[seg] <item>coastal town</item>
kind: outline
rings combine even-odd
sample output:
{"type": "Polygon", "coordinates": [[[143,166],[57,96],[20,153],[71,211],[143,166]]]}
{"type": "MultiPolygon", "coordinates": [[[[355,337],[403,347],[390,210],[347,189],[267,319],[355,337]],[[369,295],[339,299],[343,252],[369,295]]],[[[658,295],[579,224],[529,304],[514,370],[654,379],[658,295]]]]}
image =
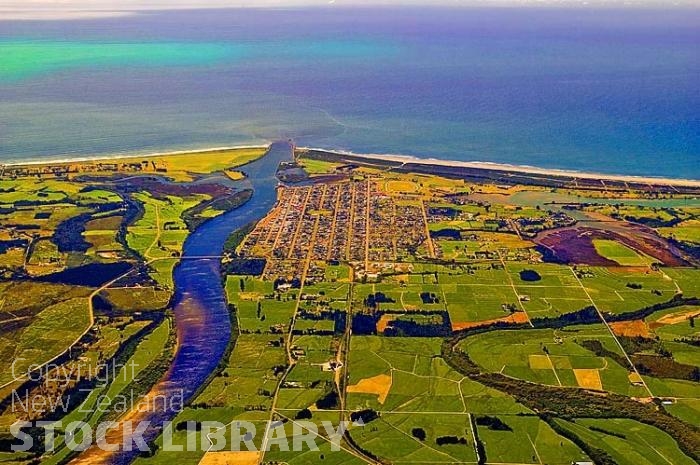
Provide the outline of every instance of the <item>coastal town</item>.
{"type": "MultiPolygon", "coordinates": [[[[211,465],[227,461],[234,464],[323,463],[331,456],[339,463],[403,463],[419,452],[433,462],[449,456],[452,463],[537,464],[537,455],[550,454],[552,463],[603,461],[630,446],[650,447],[636,436],[618,446],[596,444],[605,433],[579,427],[585,422],[609,432],[644,424],[644,441],[674,440],[669,453],[683,465],[693,453],[695,433],[687,428],[699,397],[695,320],[699,316],[697,187],[692,183],[650,191],[644,184],[632,189],[614,180],[600,190],[557,175],[542,183],[538,173],[468,169],[424,164],[415,172],[391,158],[313,152],[281,141],[268,148],[202,152],[181,162],[182,155],[159,155],[134,164],[109,161],[72,162],[70,169],[13,165],[0,181],[0,351],[27,363],[54,362],[39,382],[3,377],[0,389],[7,406],[16,391],[38,402],[0,411],[0,422],[40,420],[59,414],[34,406],[64,402],[84,385],[145,399],[176,384],[195,382],[200,389],[175,416],[174,444],[187,443],[188,424],[213,415],[227,421],[266,422],[287,430],[304,421],[367,424],[351,428],[342,438],[339,451],[310,452],[311,459],[265,446],[272,439],[267,431],[255,437],[256,451],[212,451],[199,446],[187,463],[211,465]],[[145,366],[126,380],[101,376],[95,367],[125,361],[145,366]],[[509,452],[497,445],[507,438],[527,438],[533,428],[547,432],[509,452]],[[377,445],[383,436],[396,433],[391,451],[377,445]],[[537,414],[541,401],[552,406],[546,415],[537,414]],[[72,374],[62,381],[52,379],[67,369],[72,374]]],[[[79,464],[111,459],[110,452],[93,447],[80,454],[61,443],[55,452],[30,451],[21,456],[20,465],[33,457],[79,464]]],[[[79,416],[90,423],[126,415],[149,418],[148,410],[124,411],[114,401],[79,416]]],[[[160,446],[160,431],[154,430],[148,453],[138,459],[146,465],[180,460],[178,454],[160,446]]]]}
{"type": "Polygon", "coordinates": [[[279,200],[275,208],[250,234],[241,247],[241,255],[262,256],[269,258],[265,276],[285,276],[294,270],[303,269],[299,265],[305,260],[356,263],[358,272],[372,276],[378,263],[392,263],[414,254],[423,246],[434,258],[434,252],[428,232],[427,217],[423,203],[409,195],[403,196],[403,205],[397,203],[381,188],[382,180],[368,176],[364,179],[328,184],[315,184],[303,187],[279,187],[279,200]]]}
{"type": "Polygon", "coordinates": [[[700,0],[0,0],[0,465],[699,465],[700,455],[700,0]]]}

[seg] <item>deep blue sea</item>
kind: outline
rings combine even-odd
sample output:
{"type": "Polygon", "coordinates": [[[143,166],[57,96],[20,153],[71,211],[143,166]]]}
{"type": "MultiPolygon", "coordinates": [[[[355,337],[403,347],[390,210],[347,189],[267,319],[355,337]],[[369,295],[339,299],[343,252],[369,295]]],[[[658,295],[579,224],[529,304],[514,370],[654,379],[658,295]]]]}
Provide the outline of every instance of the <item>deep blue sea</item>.
{"type": "Polygon", "coordinates": [[[298,144],[373,153],[394,153],[462,160],[478,160],[593,171],[700,179],[700,9],[612,9],[342,8],[331,7],[314,9],[260,10],[210,10],[154,12],[98,20],[34,21],[0,21],[0,161],[189,149],[265,142],[293,137],[298,144]]]}

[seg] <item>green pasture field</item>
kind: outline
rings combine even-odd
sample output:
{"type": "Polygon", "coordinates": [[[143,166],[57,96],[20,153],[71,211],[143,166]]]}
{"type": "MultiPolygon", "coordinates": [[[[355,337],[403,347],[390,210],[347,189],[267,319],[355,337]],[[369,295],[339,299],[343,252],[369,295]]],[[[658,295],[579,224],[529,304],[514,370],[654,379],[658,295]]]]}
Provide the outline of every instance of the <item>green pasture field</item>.
{"type": "Polygon", "coordinates": [[[476,204],[472,203],[461,205],[454,204],[447,202],[432,201],[430,202],[426,202],[426,207],[431,208],[448,208],[456,210],[465,214],[471,214],[472,216],[487,215],[488,213],[487,209],[483,206],[476,204]]]}
{"type": "Polygon", "coordinates": [[[253,306],[248,302],[241,302],[240,315],[240,322],[241,328],[268,330],[272,326],[280,325],[288,328],[296,305],[294,301],[278,301],[274,299],[264,299],[258,302],[261,304],[260,317],[257,317],[257,305],[253,306]],[[243,305],[244,303],[249,305],[243,305]]]}
{"type": "Polygon", "coordinates": [[[334,265],[325,265],[325,274],[324,281],[329,282],[334,282],[338,281],[342,282],[346,282],[350,280],[350,267],[344,264],[334,265]]]}
{"type": "Polygon", "coordinates": [[[572,286],[568,287],[554,287],[550,288],[535,286],[516,286],[518,294],[525,299],[521,303],[523,307],[531,319],[550,317],[556,317],[581,310],[591,305],[591,303],[584,291],[579,287],[572,286]]]}
{"type": "Polygon", "coordinates": [[[473,220],[444,220],[446,221],[434,222],[429,222],[429,231],[438,231],[444,229],[456,229],[465,231],[476,230],[482,230],[486,229],[485,225],[483,221],[473,220]]]}
{"type": "Polygon", "coordinates": [[[544,463],[551,464],[568,465],[577,461],[590,461],[587,455],[577,446],[569,440],[559,435],[548,425],[537,416],[498,415],[498,418],[513,431],[492,430],[485,426],[477,426],[479,438],[485,448],[487,463],[540,464],[544,463]]]}
{"type": "Polygon", "coordinates": [[[654,259],[638,252],[617,241],[611,240],[596,239],[592,241],[598,254],[605,258],[612,260],[623,266],[649,266],[654,260],[654,259]]]}
{"type": "Polygon", "coordinates": [[[236,306],[238,313],[238,324],[242,331],[261,332],[268,332],[272,326],[282,325],[288,328],[296,306],[296,302],[291,293],[282,295],[279,300],[273,297],[273,283],[249,276],[228,275],[226,283],[226,289],[228,301],[236,306]],[[241,281],[243,285],[241,291],[241,281]]]}
{"type": "MultiPolygon", "coordinates": [[[[357,283],[353,285],[352,300],[352,304],[353,308],[362,308],[364,299],[368,296],[375,293],[375,284],[363,284],[357,283]]],[[[389,295],[387,296],[397,301],[398,296],[398,292],[393,295],[389,295]]],[[[392,289],[397,289],[399,286],[386,286],[392,289]]],[[[393,305],[390,303],[384,303],[380,305],[393,305]]],[[[398,306],[399,304],[395,305],[398,306]]]]}
{"type": "Polygon", "coordinates": [[[696,244],[700,243],[700,219],[693,219],[684,221],[671,227],[660,228],[657,230],[662,236],[667,237],[674,238],[680,241],[696,244]]]}
{"type": "Polygon", "coordinates": [[[337,344],[332,336],[317,336],[306,335],[293,338],[292,348],[303,351],[303,355],[298,356],[297,362],[285,380],[290,383],[294,383],[298,388],[283,389],[280,395],[278,404],[279,408],[294,409],[301,409],[311,407],[317,400],[321,398],[328,387],[332,384],[334,377],[334,371],[323,371],[321,365],[337,358],[335,348],[337,344]]]}
{"type": "MultiPolygon", "coordinates": [[[[179,182],[188,182],[194,180],[195,176],[218,172],[237,167],[260,158],[266,151],[265,147],[255,148],[240,148],[181,153],[142,157],[129,157],[107,160],[109,164],[127,164],[145,162],[147,167],[145,171],[122,171],[130,175],[151,175],[158,174],[179,182]],[[153,166],[157,167],[160,171],[154,171],[153,166]]],[[[96,176],[102,175],[107,176],[113,176],[116,171],[91,171],[90,174],[96,176]]],[[[80,166],[80,162],[68,164],[80,166]]],[[[95,163],[106,160],[94,160],[95,163]]]]}
{"type": "Polygon", "coordinates": [[[445,310],[444,297],[441,292],[440,286],[428,284],[409,284],[402,286],[386,283],[378,283],[376,284],[359,284],[354,286],[354,303],[355,308],[361,307],[363,300],[373,293],[382,293],[387,297],[395,301],[393,302],[379,303],[380,310],[406,311],[417,310],[431,310],[440,311],[445,310]],[[424,292],[436,294],[438,302],[434,303],[423,303],[420,294],[424,292]]]}
{"type": "Polygon", "coordinates": [[[687,380],[682,380],[667,378],[660,378],[643,375],[644,380],[655,396],[668,397],[674,397],[696,399],[700,399],[700,383],[687,380]]]}
{"type": "Polygon", "coordinates": [[[294,387],[284,387],[279,390],[278,397],[277,407],[281,409],[285,409],[289,411],[298,411],[307,408],[313,408],[316,402],[324,396],[327,391],[325,387],[302,388],[294,387]]]}
{"type": "Polygon", "coordinates": [[[202,218],[212,218],[222,214],[223,211],[221,210],[216,209],[210,206],[207,206],[198,216],[202,218]]]}
{"type": "Polygon", "coordinates": [[[164,308],[168,305],[171,295],[170,291],[156,289],[155,287],[132,287],[128,288],[110,288],[103,290],[100,294],[113,305],[116,310],[129,312],[158,310],[164,308]]]}
{"type": "MultiPolygon", "coordinates": [[[[591,301],[569,267],[551,264],[507,263],[507,269],[503,269],[499,262],[451,266],[416,264],[412,273],[401,276],[399,285],[393,282],[373,284],[355,284],[353,295],[353,307],[362,308],[364,300],[372,293],[381,292],[395,302],[379,303],[379,308],[383,310],[406,311],[419,309],[426,310],[448,310],[452,322],[476,322],[506,317],[511,314],[507,307],[525,310],[531,318],[554,317],[580,310],[591,305],[591,301]],[[539,273],[540,279],[536,281],[524,281],[519,274],[526,269],[539,273]],[[438,303],[424,304],[420,298],[422,292],[434,293],[438,299],[438,303]]],[[[675,286],[673,282],[662,278],[658,273],[655,287],[666,286],[661,296],[653,295],[651,291],[637,292],[625,286],[626,281],[609,281],[620,290],[603,288],[604,280],[593,284],[622,302],[623,294],[630,301],[627,308],[635,310],[654,303],[669,300],[672,296],[669,286],[675,286]]],[[[647,275],[628,275],[629,280],[640,277],[642,281],[651,282],[647,275]]],[[[604,308],[607,301],[601,299],[604,308]]]]}
{"type": "MultiPolygon", "coordinates": [[[[607,350],[623,355],[605,325],[572,326],[561,330],[541,329],[500,330],[471,336],[462,341],[459,347],[470,355],[472,360],[488,372],[498,372],[532,382],[555,386],[584,387],[595,389],[595,384],[580,384],[576,370],[594,370],[598,374],[589,374],[599,378],[599,389],[632,396],[644,396],[646,392],[643,387],[632,385],[628,377],[632,367],[621,366],[611,358],[598,356],[576,343],[586,340],[600,341],[607,350]]],[[[585,373],[579,371],[579,377],[585,373]]]]}
{"type": "Polygon", "coordinates": [[[504,258],[510,261],[515,254],[528,254],[535,255],[534,247],[534,243],[519,238],[514,234],[491,232],[480,232],[475,234],[477,239],[462,240],[442,239],[433,239],[434,244],[442,251],[442,258],[446,260],[453,260],[459,263],[467,263],[476,259],[476,252],[504,253],[504,258]]]}
{"type": "Polygon", "coordinates": [[[238,293],[255,294],[257,297],[262,298],[266,295],[271,295],[274,291],[274,283],[270,281],[266,281],[255,277],[243,275],[228,275],[226,282],[226,290],[229,300],[232,302],[239,298],[238,293]]]}
{"type": "Polygon", "coordinates": [[[141,192],[133,196],[144,205],[144,213],[142,217],[129,227],[126,239],[128,246],[135,250],[145,259],[165,259],[155,261],[150,265],[153,271],[152,276],[158,283],[169,288],[173,288],[172,275],[173,270],[178,260],[165,258],[176,257],[181,253],[184,242],[188,234],[187,228],[181,217],[184,211],[196,205],[209,197],[201,195],[185,198],[169,196],[165,199],[156,199],[147,192],[141,192]]]}
{"type": "Polygon", "coordinates": [[[568,266],[555,264],[541,263],[507,263],[506,264],[508,274],[516,286],[530,287],[541,286],[550,288],[573,287],[580,287],[574,274],[568,266]],[[534,281],[526,281],[521,276],[521,272],[528,270],[534,271],[539,275],[541,279],[534,281]]]}
{"type": "Polygon", "coordinates": [[[641,205],[607,205],[601,206],[586,207],[591,210],[610,216],[622,218],[637,222],[652,221],[665,222],[674,221],[677,217],[671,212],[667,211],[661,207],[651,205],[647,206],[641,205]]]}
{"type": "Polygon", "coordinates": [[[0,226],[9,225],[39,226],[39,230],[34,230],[42,237],[51,237],[54,233],[55,228],[62,222],[70,218],[90,211],[90,209],[73,205],[69,203],[57,204],[38,206],[15,208],[13,212],[0,217],[0,226]],[[50,214],[48,218],[37,218],[37,213],[43,213],[50,214]]]}
{"type": "Polygon", "coordinates": [[[335,322],[332,320],[323,319],[319,320],[299,318],[299,316],[296,320],[294,330],[302,333],[307,332],[321,331],[326,332],[333,332],[335,327],[335,322]]]}
{"type": "MultiPolygon", "coordinates": [[[[700,336],[700,330],[692,325],[689,317],[693,315],[700,317],[700,308],[691,306],[680,306],[656,312],[645,319],[643,324],[648,330],[647,338],[657,339],[663,343],[663,348],[672,354],[672,358],[678,363],[695,366],[700,366],[700,349],[682,340],[698,340],[700,336]]],[[[685,398],[700,398],[700,385],[695,382],[685,380],[647,376],[643,376],[646,383],[652,391],[654,395],[685,398]]],[[[654,351],[650,351],[646,354],[654,355],[654,351]]]]}
{"type": "Polygon", "coordinates": [[[34,201],[46,203],[50,202],[54,203],[68,200],[72,196],[76,195],[83,188],[79,184],[48,179],[44,180],[40,179],[22,179],[20,180],[0,180],[0,204],[13,204],[19,201],[34,201]]]}
{"type": "Polygon", "coordinates": [[[519,249],[527,249],[534,248],[534,243],[528,240],[523,239],[512,233],[498,232],[476,232],[475,235],[478,246],[478,250],[483,251],[501,251],[505,249],[512,251],[519,249]]]}
{"type": "Polygon", "coordinates": [[[590,300],[569,267],[555,264],[521,263],[514,263],[506,262],[508,273],[520,298],[520,304],[532,319],[547,317],[555,317],[580,310],[591,305],[590,300]],[[528,281],[522,278],[521,273],[533,270],[541,278],[535,281],[528,281]]]}
{"type": "Polygon", "coordinates": [[[391,463],[473,463],[477,461],[469,415],[464,413],[448,414],[385,412],[377,419],[362,427],[351,429],[351,436],[362,448],[391,463]],[[466,444],[450,444],[438,445],[435,439],[446,436],[454,436],[466,439],[466,444]],[[414,428],[424,430],[426,436],[423,441],[413,435],[414,428]]]}
{"type": "Polygon", "coordinates": [[[148,325],[148,321],[137,320],[133,321],[129,318],[125,317],[120,317],[112,320],[108,320],[104,318],[98,318],[97,323],[99,327],[101,337],[95,341],[81,356],[81,362],[89,364],[96,370],[99,363],[104,361],[105,358],[109,358],[115,354],[118,349],[120,342],[132,336],[144,327],[148,325]]]}
{"type": "Polygon", "coordinates": [[[415,194],[419,192],[419,186],[415,180],[408,180],[402,177],[396,178],[388,178],[384,181],[383,186],[384,190],[389,193],[404,194],[415,194]]]}
{"type": "Polygon", "coordinates": [[[650,270],[643,272],[631,271],[623,267],[616,268],[592,267],[587,270],[593,273],[593,277],[582,277],[581,281],[594,303],[602,312],[617,313],[631,312],[657,304],[671,300],[678,291],[675,280],[669,278],[664,268],[663,272],[650,270]],[[632,288],[628,285],[636,286],[641,285],[640,289],[632,288]]]}
{"type": "MultiPolygon", "coordinates": [[[[303,465],[321,463],[325,465],[363,465],[367,463],[364,459],[358,457],[352,454],[349,449],[345,448],[338,451],[332,451],[330,443],[318,437],[316,443],[318,447],[318,451],[310,450],[308,446],[304,446],[301,452],[281,452],[276,448],[266,453],[265,458],[273,463],[282,463],[290,465],[303,465]]],[[[288,435],[290,445],[293,440],[293,432],[289,432],[288,435]]]]}
{"type": "Polygon", "coordinates": [[[500,262],[487,262],[456,266],[435,265],[431,268],[439,274],[437,276],[439,284],[462,284],[487,285],[501,285],[509,283],[506,270],[501,266],[500,262]]]}
{"type": "Polygon", "coordinates": [[[662,271],[668,276],[679,286],[682,291],[684,297],[689,298],[691,297],[700,298],[700,269],[696,268],[666,268],[662,271]]]}
{"type": "Polygon", "coordinates": [[[22,248],[11,248],[4,253],[0,254],[0,269],[6,269],[11,271],[19,269],[23,267],[25,259],[25,250],[22,248]]]}
{"type": "MultiPolygon", "coordinates": [[[[96,373],[101,363],[110,358],[117,352],[120,342],[130,337],[147,325],[148,321],[138,321],[130,322],[125,317],[108,322],[98,320],[100,331],[100,338],[96,340],[85,348],[85,351],[81,353],[80,358],[70,360],[61,365],[60,371],[54,371],[53,377],[62,377],[62,373],[79,370],[86,374],[96,373]]],[[[12,423],[18,419],[17,415],[23,409],[19,406],[15,409],[7,409],[0,416],[0,429],[6,430],[12,423]]],[[[87,397],[96,400],[99,394],[91,394],[87,397]]],[[[79,414],[74,411],[68,414],[72,418],[79,414]]],[[[97,390],[102,394],[104,386],[99,386],[97,390]]],[[[84,411],[89,411],[87,407],[84,411]]]]}
{"type": "Polygon", "coordinates": [[[433,243],[440,249],[443,258],[448,260],[465,261],[473,258],[475,251],[479,249],[479,244],[473,241],[457,240],[439,240],[433,239],[433,243]]]}
{"type": "Polygon", "coordinates": [[[696,463],[680,450],[676,442],[664,432],[651,426],[627,419],[578,419],[574,422],[557,419],[556,422],[565,428],[571,431],[588,443],[607,452],[620,465],[656,465],[660,464],[689,465],[696,463]],[[595,431],[590,428],[600,429],[604,431],[595,431]]]}
{"type": "Polygon", "coordinates": [[[131,382],[138,378],[138,375],[146,369],[150,363],[158,357],[165,348],[168,340],[171,329],[171,323],[169,319],[165,319],[163,322],[141,341],[137,347],[136,351],[129,361],[133,364],[126,364],[118,374],[116,378],[108,389],[107,394],[110,398],[114,398],[118,392],[121,392],[131,382]],[[132,372],[131,366],[136,367],[132,372]]]}
{"type": "MultiPolygon", "coordinates": [[[[167,342],[170,330],[170,320],[165,320],[139,343],[134,354],[122,367],[109,384],[99,384],[88,396],[79,407],[62,419],[63,426],[72,421],[83,421],[94,427],[99,423],[110,402],[123,402],[123,398],[129,398],[131,394],[127,389],[139,376],[164,350],[167,342]]],[[[65,438],[60,428],[57,428],[56,446],[57,452],[46,461],[41,463],[58,464],[66,460],[69,455],[70,451],[62,448],[65,438]]],[[[75,440],[79,440],[82,436],[78,433],[75,440]]]]}
{"type": "MultiPolygon", "coordinates": [[[[295,418],[296,411],[280,410],[277,417],[282,419],[283,423],[279,423],[269,436],[269,450],[265,452],[261,463],[296,464],[300,465],[315,464],[367,464],[366,460],[360,458],[357,453],[353,451],[344,439],[338,441],[338,450],[332,450],[329,435],[338,430],[340,417],[337,411],[312,411],[312,418],[300,420],[295,418]],[[295,430],[313,437],[313,443],[318,450],[312,450],[308,443],[301,444],[301,450],[294,450],[293,444],[302,438],[295,435],[295,430]],[[275,437],[282,436],[282,429],[286,439],[284,447],[275,442],[275,437]],[[309,425],[314,425],[318,435],[314,436],[308,428],[309,425]],[[334,431],[332,432],[326,429],[329,422],[334,431]],[[287,445],[290,450],[285,450],[287,445]]],[[[349,425],[350,430],[363,428],[353,425],[349,425]]]]}
{"type": "MultiPolygon", "coordinates": [[[[281,335],[249,334],[240,334],[237,339],[235,347],[228,359],[226,367],[220,375],[216,376],[197,398],[193,403],[211,409],[223,408],[231,411],[237,418],[246,419],[259,419],[264,418],[272,404],[270,393],[274,392],[279,378],[272,373],[275,366],[286,366],[286,357],[283,347],[273,347],[272,342],[280,340],[281,335]],[[251,411],[245,413],[246,408],[251,411]]],[[[234,420],[233,415],[228,421],[234,420]]]]}
{"type": "Polygon", "coordinates": [[[210,151],[168,155],[152,158],[157,163],[161,162],[167,165],[168,176],[180,181],[192,180],[191,174],[206,174],[221,171],[243,165],[259,158],[266,152],[266,148],[262,147],[260,148],[249,148],[214,150],[210,151]]]}
{"type": "MultiPolygon", "coordinates": [[[[222,434],[226,440],[224,447],[228,448],[231,435],[230,423],[235,420],[234,415],[240,413],[240,409],[222,408],[203,409],[187,407],[179,413],[173,422],[172,444],[176,446],[182,446],[183,451],[164,450],[162,434],[156,441],[158,449],[152,457],[138,457],[133,463],[140,465],[196,465],[200,463],[209,447],[209,444],[205,437],[203,445],[202,443],[203,432],[183,429],[177,431],[177,424],[184,424],[189,421],[202,423],[207,422],[218,422],[227,426],[222,434]],[[195,444],[194,450],[188,449],[187,444],[195,444]]],[[[245,419],[256,425],[256,434],[253,440],[258,450],[261,446],[264,428],[267,418],[245,419]]],[[[241,446],[245,451],[245,445],[241,446]]]]}
{"type": "Polygon", "coordinates": [[[115,255],[113,260],[109,258],[109,254],[119,254],[123,249],[122,245],[116,240],[116,236],[115,232],[103,230],[104,231],[91,231],[84,234],[86,241],[90,243],[93,246],[86,252],[90,255],[96,256],[99,261],[111,261],[117,259],[119,255],[115,255]]]}
{"type": "Polygon", "coordinates": [[[475,322],[506,317],[510,315],[510,310],[504,309],[504,305],[517,306],[518,298],[510,285],[471,285],[445,284],[440,286],[444,297],[444,301],[452,322],[475,322]]]}
{"type": "Polygon", "coordinates": [[[17,374],[22,373],[31,365],[45,362],[63,352],[82,333],[89,327],[90,321],[87,295],[91,291],[87,288],[28,283],[1,283],[4,292],[0,292],[0,314],[6,323],[19,317],[28,321],[10,332],[0,331],[0,386],[14,379],[10,365],[16,360],[15,369],[17,374]],[[39,296],[44,292],[43,299],[39,296]]]}
{"type": "Polygon", "coordinates": [[[173,277],[173,271],[178,262],[178,258],[164,258],[160,259],[156,259],[149,264],[150,271],[149,273],[151,276],[158,284],[166,289],[170,290],[174,288],[173,277]]]}
{"type": "Polygon", "coordinates": [[[700,424],[700,398],[694,399],[677,399],[670,405],[664,405],[663,408],[672,415],[694,425],[700,424]]]}
{"type": "MultiPolygon", "coordinates": [[[[318,434],[313,441],[318,450],[311,450],[308,444],[303,444],[300,451],[291,450],[295,439],[294,430],[294,419],[290,418],[287,422],[280,426],[280,430],[284,429],[286,439],[285,443],[289,447],[289,451],[284,450],[277,444],[271,442],[269,451],[265,452],[263,463],[273,463],[295,465],[320,464],[329,465],[365,465],[367,461],[359,457],[341,441],[340,450],[332,451],[331,444],[326,437],[326,431],[323,425],[313,419],[302,421],[313,422],[316,426],[318,434]]],[[[310,434],[301,421],[296,421],[297,428],[301,428],[303,433],[310,434]]],[[[333,426],[337,430],[337,424],[333,426]]]]}
{"type": "Polygon", "coordinates": [[[415,309],[437,311],[441,311],[446,310],[445,301],[445,297],[440,286],[438,285],[427,284],[417,285],[409,284],[401,289],[399,300],[404,310],[410,310],[415,309]],[[434,294],[437,300],[435,303],[424,303],[421,297],[422,293],[434,294]]]}
{"type": "Polygon", "coordinates": [[[349,297],[350,287],[350,283],[340,282],[327,282],[323,282],[315,283],[311,285],[305,285],[303,291],[304,294],[311,295],[318,295],[321,299],[331,301],[347,301],[349,297]]]}
{"type": "Polygon", "coordinates": [[[559,203],[582,203],[616,205],[634,206],[663,208],[684,207],[698,205],[699,201],[696,199],[680,196],[654,199],[645,198],[613,197],[602,192],[600,196],[593,196],[591,192],[579,192],[566,189],[557,189],[553,190],[540,188],[529,188],[529,187],[502,198],[510,204],[514,205],[543,206],[548,203],[554,202],[559,203]]]}
{"type": "Polygon", "coordinates": [[[72,197],[77,203],[82,204],[107,203],[114,203],[122,201],[121,197],[115,193],[104,189],[92,189],[94,190],[82,191],[72,197]]]}
{"type": "MultiPolygon", "coordinates": [[[[185,408],[174,420],[173,425],[187,421],[217,421],[227,425],[236,420],[244,420],[254,423],[258,428],[253,441],[258,449],[262,447],[263,432],[269,418],[272,404],[272,394],[279,381],[279,374],[275,375],[274,369],[284,367],[287,362],[284,346],[273,346],[284,339],[284,335],[274,334],[244,334],[238,334],[234,348],[230,355],[222,372],[213,378],[194,401],[191,407],[185,408]]],[[[148,458],[139,458],[135,463],[142,465],[168,465],[173,463],[197,465],[207,449],[200,447],[200,433],[192,431],[174,431],[172,444],[185,445],[189,438],[196,437],[198,446],[196,451],[175,452],[159,449],[155,456],[148,458]]],[[[252,290],[257,285],[262,292],[268,283],[251,279],[245,286],[252,290]]],[[[228,439],[232,436],[228,425],[224,435],[228,439]]],[[[162,446],[162,436],[156,442],[162,446]]],[[[237,277],[228,277],[235,278],[236,286],[239,286],[237,277]]],[[[233,281],[229,279],[229,288],[233,281]]]]}
{"type": "Polygon", "coordinates": [[[515,210],[511,212],[511,217],[517,219],[540,218],[545,218],[548,214],[546,210],[540,209],[530,206],[524,206],[520,205],[515,207],[515,210]]]}
{"type": "Polygon", "coordinates": [[[318,174],[326,174],[334,171],[338,167],[343,165],[338,163],[324,161],[306,158],[301,158],[300,163],[303,167],[306,172],[311,175],[318,174]]]}
{"type": "Polygon", "coordinates": [[[57,246],[48,239],[42,239],[34,242],[31,254],[27,262],[27,267],[29,272],[34,275],[40,275],[50,273],[62,269],[66,263],[65,256],[59,251],[57,246]]]}
{"type": "Polygon", "coordinates": [[[568,440],[555,433],[549,426],[507,395],[460,376],[443,363],[439,356],[441,340],[426,338],[386,338],[370,336],[353,336],[349,358],[347,408],[354,409],[371,408],[379,412],[380,417],[361,429],[352,429],[351,436],[364,449],[391,463],[412,462],[428,463],[435,462],[464,463],[477,461],[469,416],[498,416],[514,431],[498,431],[479,426],[478,435],[486,450],[487,463],[540,463],[569,464],[577,460],[587,460],[586,454],[568,440]],[[380,375],[391,376],[391,385],[386,401],[381,404],[375,394],[351,392],[353,386],[366,379],[375,378],[380,375]],[[440,436],[454,436],[465,439],[465,444],[438,445],[435,440],[440,436]],[[422,440],[412,435],[415,428],[421,428],[427,436],[422,440]]]}
{"type": "Polygon", "coordinates": [[[677,362],[693,365],[700,366],[700,351],[698,348],[686,343],[680,342],[682,339],[695,340],[700,339],[700,307],[686,306],[681,306],[655,313],[646,319],[647,324],[654,328],[652,332],[663,341],[666,348],[673,353],[673,357],[677,362]]]}
{"type": "Polygon", "coordinates": [[[300,348],[304,350],[305,354],[303,358],[307,363],[317,364],[325,362],[333,358],[334,360],[336,353],[336,342],[333,337],[329,336],[307,335],[293,337],[292,346],[300,348]]]}
{"type": "Polygon", "coordinates": [[[184,241],[188,233],[187,227],[182,217],[183,212],[209,198],[208,196],[200,195],[184,198],[173,196],[168,196],[164,199],[157,199],[147,192],[141,192],[133,196],[144,205],[144,215],[129,227],[126,240],[128,245],[146,259],[170,257],[181,252],[184,241]]]}
{"type": "Polygon", "coordinates": [[[352,336],[348,363],[348,378],[347,386],[357,385],[362,381],[382,375],[390,377],[390,385],[384,384],[379,387],[389,388],[386,400],[382,403],[377,393],[361,392],[352,392],[352,387],[348,390],[346,407],[350,409],[372,408],[381,412],[439,412],[448,413],[487,412],[518,413],[527,411],[523,406],[516,403],[511,397],[472,381],[451,369],[439,355],[442,340],[438,338],[409,338],[401,337],[389,338],[373,336],[352,336]]]}

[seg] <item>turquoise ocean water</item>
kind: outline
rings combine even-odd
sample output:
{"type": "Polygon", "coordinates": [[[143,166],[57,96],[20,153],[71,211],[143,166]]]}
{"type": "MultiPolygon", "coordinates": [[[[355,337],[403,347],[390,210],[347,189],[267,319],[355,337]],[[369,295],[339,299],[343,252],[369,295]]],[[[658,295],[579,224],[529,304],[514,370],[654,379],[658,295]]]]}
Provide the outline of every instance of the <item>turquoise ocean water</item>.
{"type": "Polygon", "coordinates": [[[92,20],[0,22],[0,161],[178,150],[264,142],[293,137],[298,144],[373,153],[394,153],[462,160],[478,160],[614,173],[700,178],[700,10],[568,9],[324,8],[276,10],[206,10],[143,13],[127,17],[92,20]]]}

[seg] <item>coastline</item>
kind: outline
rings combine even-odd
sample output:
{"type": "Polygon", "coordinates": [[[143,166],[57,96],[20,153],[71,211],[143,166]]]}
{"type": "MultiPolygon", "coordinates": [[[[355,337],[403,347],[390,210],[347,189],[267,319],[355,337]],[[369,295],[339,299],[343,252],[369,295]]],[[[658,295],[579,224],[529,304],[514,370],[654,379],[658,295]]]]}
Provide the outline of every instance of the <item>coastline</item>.
{"type": "MultiPolygon", "coordinates": [[[[483,161],[469,161],[447,160],[430,157],[423,158],[410,155],[392,154],[357,153],[345,150],[310,147],[297,147],[297,150],[322,153],[340,158],[344,157],[363,160],[369,162],[380,162],[396,164],[401,167],[408,165],[424,167],[438,167],[473,170],[489,172],[501,172],[505,174],[561,177],[591,181],[639,184],[654,186],[700,188],[700,180],[693,179],[599,173],[580,171],[568,169],[546,168],[527,165],[520,165],[483,161]]],[[[267,148],[270,144],[249,144],[198,149],[145,153],[147,154],[129,154],[99,155],[51,160],[31,159],[33,160],[0,163],[0,167],[25,166],[59,165],[84,162],[109,161],[124,159],[129,159],[170,156],[188,154],[199,154],[216,151],[246,149],[267,148]]]]}
{"type": "Polygon", "coordinates": [[[400,166],[412,165],[470,169],[474,170],[493,171],[515,174],[562,177],[585,180],[654,185],[663,186],[700,188],[700,180],[693,179],[614,174],[587,172],[568,169],[546,168],[527,165],[519,165],[482,161],[468,161],[446,160],[434,158],[422,158],[409,155],[391,154],[361,154],[347,151],[307,147],[299,147],[298,149],[325,153],[330,155],[373,161],[394,163],[400,166]]]}
{"type": "Polygon", "coordinates": [[[150,152],[141,154],[135,153],[131,153],[104,155],[85,156],[53,159],[30,159],[26,161],[12,161],[5,163],[0,162],[0,167],[34,166],[51,165],[61,165],[85,162],[110,161],[125,159],[131,159],[168,156],[191,154],[199,154],[218,151],[233,150],[256,149],[268,148],[270,143],[258,144],[212,147],[200,149],[184,150],[160,152],[150,152]]]}

